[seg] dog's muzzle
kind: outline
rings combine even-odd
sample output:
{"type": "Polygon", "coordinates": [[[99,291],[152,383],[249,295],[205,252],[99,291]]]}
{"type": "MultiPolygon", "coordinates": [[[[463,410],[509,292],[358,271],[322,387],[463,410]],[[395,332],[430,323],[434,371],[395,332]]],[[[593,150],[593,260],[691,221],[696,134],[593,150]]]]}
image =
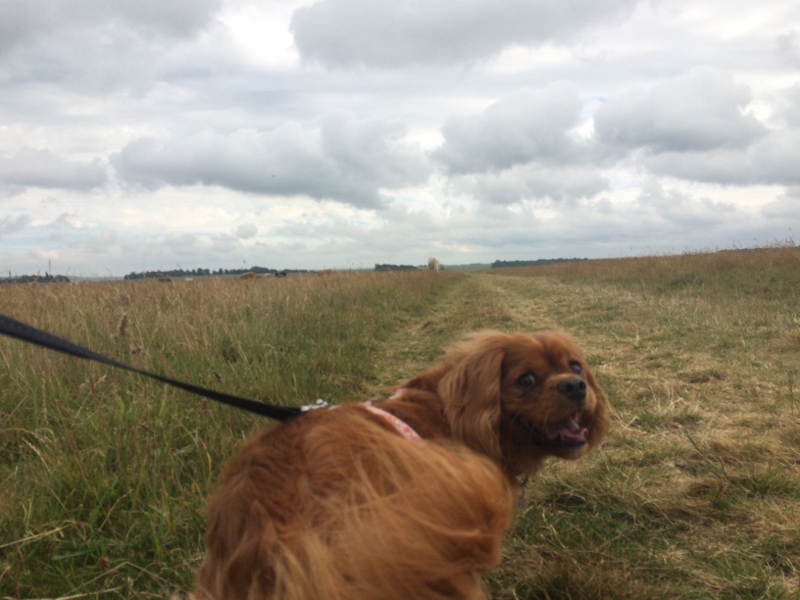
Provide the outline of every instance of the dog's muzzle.
{"type": "Polygon", "coordinates": [[[577,412],[559,421],[545,424],[538,424],[522,420],[529,432],[531,442],[537,445],[549,448],[580,448],[587,444],[588,429],[579,425],[577,412]]]}

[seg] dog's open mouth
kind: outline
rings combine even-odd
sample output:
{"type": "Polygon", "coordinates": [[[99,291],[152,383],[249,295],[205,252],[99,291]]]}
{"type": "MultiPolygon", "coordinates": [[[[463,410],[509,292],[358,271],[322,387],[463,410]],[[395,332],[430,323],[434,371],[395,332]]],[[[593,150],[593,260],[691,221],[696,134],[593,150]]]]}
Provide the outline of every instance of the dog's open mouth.
{"type": "Polygon", "coordinates": [[[577,412],[557,422],[542,424],[534,423],[525,419],[520,419],[522,424],[528,429],[532,442],[537,445],[555,448],[577,448],[587,444],[588,429],[579,425],[577,412]]]}

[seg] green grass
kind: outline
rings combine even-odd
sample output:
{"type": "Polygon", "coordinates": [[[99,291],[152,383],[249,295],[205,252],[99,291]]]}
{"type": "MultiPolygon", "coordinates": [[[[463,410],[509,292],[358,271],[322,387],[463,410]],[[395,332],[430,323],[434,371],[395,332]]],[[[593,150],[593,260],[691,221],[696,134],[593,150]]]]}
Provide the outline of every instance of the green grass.
{"type": "MultiPolygon", "coordinates": [[[[336,401],[373,397],[429,365],[450,342],[475,329],[529,330],[568,329],[584,348],[615,410],[608,438],[599,451],[578,462],[553,462],[526,487],[528,506],[518,517],[489,586],[495,599],[684,598],[800,598],[800,249],[788,243],[762,249],[573,263],[461,273],[355,273],[246,281],[222,278],[188,281],[0,286],[0,311],[135,365],[228,392],[279,403],[300,404],[321,397],[336,401]]],[[[202,505],[220,470],[240,440],[267,422],[124,373],[0,338],[0,598],[163,597],[189,588],[203,551],[202,505]]]]}
{"type": "MultiPolygon", "coordinates": [[[[246,433],[268,424],[265,420],[205,401],[130,374],[2,339],[0,345],[0,487],[0,597],[34,598],[68,595],[166,596],[171,589],[188,589],[202,551],[202,504],[223,463],[246,433]]],[[[169,284],[146,282],[68,286],[2,286],[3,312],[136,366],[228,392],[275,403],[300,404],[322,397],[330,400],[361,399],[369,383],[378,380],[377,350],[395,331],[422,316],[435,297],[455,279],[424,274],[351,274],[322,278],[308,277],[268,280],[213,279],[169,284]]]]}

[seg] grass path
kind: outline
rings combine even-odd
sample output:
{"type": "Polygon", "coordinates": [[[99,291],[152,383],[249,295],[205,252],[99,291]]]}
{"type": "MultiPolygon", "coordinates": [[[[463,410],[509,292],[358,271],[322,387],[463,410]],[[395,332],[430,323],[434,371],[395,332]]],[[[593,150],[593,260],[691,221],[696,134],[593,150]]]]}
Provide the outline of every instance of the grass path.
{"type": "Polygon", "coordinates": [[[527,332],[566,328],[558,318],[566,306],[574,306],[574,296],[581,296],[579,291],[571,292],[566,285],[553,280],[539,280],[477,272],[463,274],[445,275],[457,278],[452,285],[446,286],[434,305],[419,319],[402,328],[383,345],[378,363],[385,366],[385,371],[379,375],[377,389],[383,389],[428,367],[441,356],[446,347],[471,332],[486,329],[497,329],[508,332],[518,331],[527,332]]]}
{"type": "Polygon", "coordinates": [[[516,299],[509,296],[503,286],[497,286],[491,277],[477,273],[463,274],[447,274],[441,276],[454,278],[454,283],[444,287],[436,301],[422,317],[401,328],[383,345],[377,362],[385,367],[379,377],[375,391],[383,392],[396,383],[420,372],[440,358],[447,346],[463,337],[468,332],[494,328],[506,330],[513,329],[514,315],[521,311],[516,299]]]}

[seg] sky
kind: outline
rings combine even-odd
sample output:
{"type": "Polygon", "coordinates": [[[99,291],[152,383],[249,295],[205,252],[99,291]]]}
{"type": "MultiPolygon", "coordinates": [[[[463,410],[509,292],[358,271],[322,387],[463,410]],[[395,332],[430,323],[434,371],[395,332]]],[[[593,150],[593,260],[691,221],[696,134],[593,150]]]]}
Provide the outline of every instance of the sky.
{"type": "Polygon", "coordinates": [[[137,271],[206,268],[368,269],[379,263],[422,265],[433,255],[445,265],[553,258],[611,258],[763,246],[800,240],[800,1],[784,0],[247,0],[0,0],[0,273],[118,276],[137,271]]]}

